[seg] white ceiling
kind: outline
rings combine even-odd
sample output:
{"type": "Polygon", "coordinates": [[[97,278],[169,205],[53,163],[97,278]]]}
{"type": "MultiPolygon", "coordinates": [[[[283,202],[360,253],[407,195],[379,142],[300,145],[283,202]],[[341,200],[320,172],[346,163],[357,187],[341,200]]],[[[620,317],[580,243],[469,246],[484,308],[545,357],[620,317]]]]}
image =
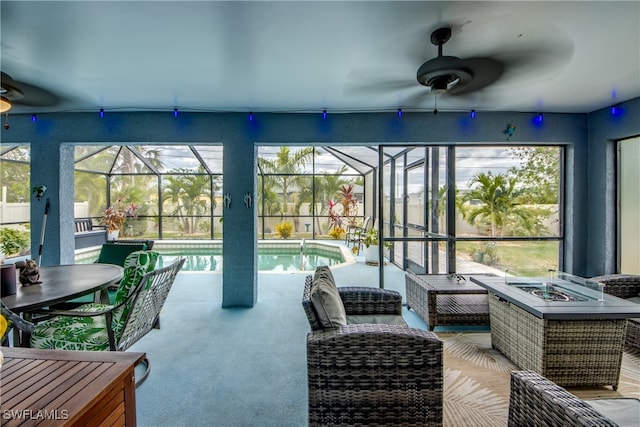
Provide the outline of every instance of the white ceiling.
{"type": "Polygon", "coordinates": [[[437,56],[437,48],[428,41],[431,31],[445,24],[453,27],[453,37],[444,47],[444,54],[462,58],[501,54],[503,58],[524,60],[524,66],[509,70],[493,85],[463,97],[441,96],[437,101],[439,111],[455,110],[553,112],[588,112],[640,96],[640,1],[494,2],[423,1],[419,2],[373,1],[314,2],[126,1],[2,1],[1,6],[1,70],[16,80],[49,91],[62,99],[54,106],[14,106],[13,112],[128,110],[235,111],[263,111],[286,112],[310,111],[349,112],[355,111],[434,110],[434,96],[416,82],[416,71],[423,62],[437,56]]]}

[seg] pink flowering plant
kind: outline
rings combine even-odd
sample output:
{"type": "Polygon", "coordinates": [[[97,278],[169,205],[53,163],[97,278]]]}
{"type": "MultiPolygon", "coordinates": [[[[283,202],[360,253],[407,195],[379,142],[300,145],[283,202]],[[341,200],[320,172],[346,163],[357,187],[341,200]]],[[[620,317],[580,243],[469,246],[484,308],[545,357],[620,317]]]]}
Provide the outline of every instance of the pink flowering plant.
{"type": "Polygon", "coordinates": [[[340,239],[345,231],[342,225],[343,223],[342,216],[334,209],[339,204],[330,199],[329,204],[329,235],[335,239],[340,239]]]}
{"type": "Polygon", "coordinates": [[[122,229],[122,227],[127,217],[137,218],[137,209],[133,202],[128,207],[124,208],[122,198],[118,197],[114,205],[110,206],[104,211],[100,221],[101,224],[106,226],[107,230],[111,232],[122,229]]]}

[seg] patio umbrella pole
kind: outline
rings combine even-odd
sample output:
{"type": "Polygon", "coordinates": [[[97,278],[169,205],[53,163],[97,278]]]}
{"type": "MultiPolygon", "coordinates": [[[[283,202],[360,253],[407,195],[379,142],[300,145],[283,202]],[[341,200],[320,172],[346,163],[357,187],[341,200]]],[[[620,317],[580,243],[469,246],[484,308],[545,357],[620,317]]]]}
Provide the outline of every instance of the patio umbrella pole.
{"type": "Polygon", "coordinates": [[[50,205],[50,201],[47,197],[46,201],[43,219],[43,222],[41,232],[40,242],[38,256],[38,260],[37,265],[41,267],[41,261],[44,242],[46,226],[48,213],[50,205]]]}

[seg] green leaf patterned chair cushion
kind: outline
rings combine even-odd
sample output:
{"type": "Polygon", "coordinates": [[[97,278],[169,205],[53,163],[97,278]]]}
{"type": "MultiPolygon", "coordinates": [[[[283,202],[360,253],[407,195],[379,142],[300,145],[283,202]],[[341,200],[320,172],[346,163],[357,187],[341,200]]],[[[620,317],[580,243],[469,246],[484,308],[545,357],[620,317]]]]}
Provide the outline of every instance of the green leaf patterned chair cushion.
{"type": "MultiPolygon", "coordinates": [[[[102,351],[109,350],[109,342],[105,315],[90,317],[58,316],[37,324],[31,338],[30,344],[32,348],[49,349],[96,351],[102,351]]],[[[114,306],[126,301],[130,293],[135,287],[143,276],[154,269],[158,258],[158,253],[153,251],[136,251],[127,256],[124,265],[124,275],[119,285],[114,306]]],[[[129,311],[133,302],[131,300],[125,304],[112,311],[112,326],[116,343],[122,332],[129,311]]],[[[73,310],[86,313],[105,311],[113,307],[109,305],[92,303],[83,305],[73,310]]]]}

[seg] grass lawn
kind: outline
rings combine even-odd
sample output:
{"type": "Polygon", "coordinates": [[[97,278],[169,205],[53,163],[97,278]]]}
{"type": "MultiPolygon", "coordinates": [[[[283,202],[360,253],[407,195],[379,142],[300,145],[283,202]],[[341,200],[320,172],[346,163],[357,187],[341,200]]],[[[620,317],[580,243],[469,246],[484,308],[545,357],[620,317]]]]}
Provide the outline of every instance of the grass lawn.
{"type": "Polygon", "coordinates": [[[478,262],[492,266],[501,270],[509,270],[510,274],[522,276],[547,276],[549,269],[558,270],[558,256],[559,242],[555,241],[522,241],[494,242],[465,242],[456,242],[458,256],[468,259],[474,259],[478,262]],[[478,253],[483,254],[480,262],[478,253]]]}

